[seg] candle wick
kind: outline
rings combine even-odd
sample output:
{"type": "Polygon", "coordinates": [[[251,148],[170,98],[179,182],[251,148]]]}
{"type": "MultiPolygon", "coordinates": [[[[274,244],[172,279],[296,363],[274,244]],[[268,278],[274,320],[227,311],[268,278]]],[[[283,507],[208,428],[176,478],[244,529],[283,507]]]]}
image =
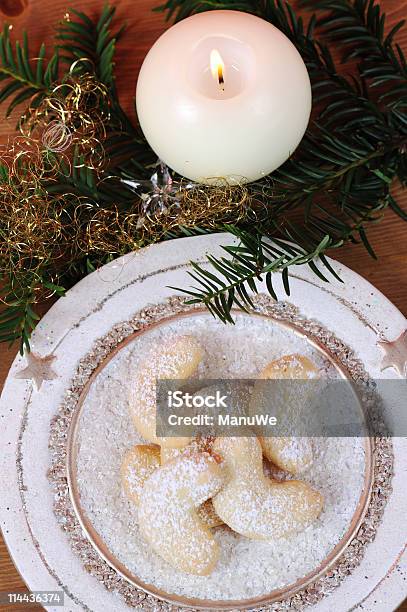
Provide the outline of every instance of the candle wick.
{"type": "Polygon", "coordinates": [[[224,90],[224,80],[223,73],[220,71],[218,75],[218,81],[220,86],[223,92],[224,90]]]}

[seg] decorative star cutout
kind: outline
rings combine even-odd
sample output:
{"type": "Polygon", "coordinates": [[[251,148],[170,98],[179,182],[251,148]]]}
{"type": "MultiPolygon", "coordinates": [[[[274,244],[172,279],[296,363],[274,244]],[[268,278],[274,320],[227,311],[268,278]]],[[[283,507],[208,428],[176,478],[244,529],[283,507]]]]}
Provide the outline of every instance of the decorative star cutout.
{"type": "Polygon", "coordinates": [[[402,376],[407,377],[407,328],[398,338],[393,341],[381,341],[376,344],[384,351],[384,354],[381,365],[381,371],[386,369],[392,367],[402,376]]]}
{"type": "Polygon", "coordinates": [[[19,379],[32,380],[35,384],[37,391],[41,388],[43,382],[47,380],[53,380],[57,378],[57,374],[52,368],[52,364],[57,357],[54,355],[49,355],[44,357],[32,352],[26,352],[25,355],[27,362],[27,367],[16,374],[15,378],[19,379]]]}

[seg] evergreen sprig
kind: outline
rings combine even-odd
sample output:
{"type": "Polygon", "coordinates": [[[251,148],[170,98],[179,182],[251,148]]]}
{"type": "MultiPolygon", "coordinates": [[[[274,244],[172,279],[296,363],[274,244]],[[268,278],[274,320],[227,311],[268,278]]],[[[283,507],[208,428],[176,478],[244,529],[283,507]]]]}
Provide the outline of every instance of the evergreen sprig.
{"type": "Polygon", "coordinates": [[[332,245],[330,236],[326,235],[311,253],[299,247],[276,238],[270,240],[262,232],[244,230],[234,226],[224,226],[226,230],[238,239],[238,244],[221,247],[228,257],[215,257],[209,254],[206,261],[211,265],[211,270],[192,261],[193,271],[187,273],[199,285],[180,290],[189,297],[188,304],[203,303],[213,315],[219,318],[224,322],[233,323],[231,308],[237,307],[243,310],[254,308],[249,292],[258,293],[257,281],[265,281],[268,291],[273,298],[277,299],[273,283],[273,273],[280,272],[286,293],[290,294],[288,271],[290,266],[307,264],[320,279],[327,280],[314,261],[319,257],[331,274],[340,280],[336,273],[325,258],[323,252],[332,245]]]}
{"type": "MultiPolygon", "coordinates": [[[[287,295],[290,290],[290,270],[293,265],[307,265],[323,282],[337,276],[325,255],[328,250],[338,248],[350,241],[362,243],[372,257],[376,257],[368,236],[369,225],[381,218],[387,207],[407,221],[407,216],[392,196],[391,187],[395,178],[407,184],[407,61],[396,39],[403,22],[386,31],[385,16],[376,0],[303,0],[302,5],[311,10],[308,21],[297,15],[289,2],[278,0],[168,0],[155,10],[165,11],[167,19],[179,20],[197,12],[219,9],[232,9],[250,12],[272,23],[285,33],[300,52],[310,74],[314,103],[313,117],[303,141],[293,157],[264,181],[248,186],[257,212],[257,223],[222,226],[210,231],[227,231],[234,239],[234,244],[223,247],[224,254],[219,257],[208,256],[205,265],[192,264],[192,287],[180,289],[194,303],[201,303],[224,322],[232,322],[232,307],[252,308],[251,292],[256,293],[263,279],[271,296],[276,297],[273,274],[280,273],[287,295]],[[332,43],[343,51],[339,65],[334,61],[330,49],[332,43]],[[357,76],[346,76],[347,62],[356,63],[357,76]]],[[[56,156],[51,163],[60,165],[58,179],[42,186],[49,194],[74,193],[84,197],[89,208],[118,206],[122,211],[134,205],[136,194],[131,185],[149,175],[154,155],[137,127],[120,106],[114,75],[115,50],[123,28],[114,28],[115,8],[106,6],[96,22],[83,12],[72,10],[57,29],[57,46],[47,62],[44,44],[34,60],[30,55],[27,35],[13,46],[7,26],[0,37],[0,80],[4,82],[0,91],[0,102],[8,101],[7,114],[21,103],[39,104],[57,82],[62,83],[73,76],[92,73],[108,90],[105,149],[108,155],[104,172],[97,175],[75,151],[70,164],[56,156]]],[[[28,270],[24,283],[4,274],[1,281],[0,342],[21,339],[21,347],[29,348],[29,337],[36,322],[35,303],[39,292],[63,294],[64,289],[112,258],[111,253],[101,254],[88,253],[66,264],[65,270],[55,270],[52,261],[46,261],[35,275],[28,270]]],[[[208,233],[205,228],[180,227],[162,238],[208,233]]],[[[7,180],[0,166],[0,179],[7,180]]]]}
{"type": "Polygon", "coordinates": [[[331,42],[339,43],[344,48],[342,62],[346,62],[351,59],[359,60],[360,77],[370,82],[370,87],[380,87],[386,84],[391,84],[391,91],[381,95],[381,99],[390,99],[391,104],[396,104],[407,95],[407,66],[402,49],[394,40],[397,33],[405,24],[405,20],[401,20],[386,34],[385,29],[386,18],[379,5],[373,0],[356,0],[352,2],[345,0],[334,1],[330,0],[320,0],[316,1],[305,0],[303,4],[313,10],[328,11],[326,15],[318,19],[317,24],[331,42]]]}
{"type": "Polygon", "coordinates": [[[1,287],[0,297],[2,305],[0,309],[0,342],[5,342],[12,343],[17,340],[20,340],[20,351],[23,352],[24,348],[29,348],[29,340],[32,332],[40,318],[34,309],[35,298],[35,294],[30,286],[14,288],[9,279],[2,278],[0,281],[4,283],[1,287]]]}
{"type": "Polygon", "coordinates": [[[13,47],[10,36],[12,30],[6,23],[0,35],[0,82],[2,83],[0,93],[0,103],[9,102],[6,111],[7,118],[17,106],[30,100],[32,108],[39,104],[44,97],[49,93],[51,85],[58,77],[59,57],[57,49],[47,63],[46,58],[46,47],[42,44],[35,58],[31,59],[27,33],[24,33],[22,45],[18,40],[13,47]]]}
{"type": "Polygon", "coordinates": [[[110,29],[116,9],[106,4],[98,21],[94,22],[85,13],[71,9],[65,19],[58,25],[56,38],[58,42],[57,47],[61,53],[61,60],[67,65],[69,70],[76,74],[93,72],[97,77],[99,81],[109,87],[115,87],[114,68],[114,58],[117,42],[125,28],[125,25],[113,34],[110,29]],[[73,14],[77,19],[72,18],[73,14]]]}
{"type": "Polygon", "coordinates": [[[64,288],[38,275],[31,275],[28,270],[25,283],[23,286],[21,277],[18,284],[9,278],[0,276],[0,343],[4,342],[11,343],[18,341],[20,342],[20,353],[23,354],[24,350],[30,350],[30,336],[40,318],[35,309],[35,305],[37,302],[37,291],[46,291],[49,296],[55,295],[59,297],[63,296],[65,292],[64,288]]]}

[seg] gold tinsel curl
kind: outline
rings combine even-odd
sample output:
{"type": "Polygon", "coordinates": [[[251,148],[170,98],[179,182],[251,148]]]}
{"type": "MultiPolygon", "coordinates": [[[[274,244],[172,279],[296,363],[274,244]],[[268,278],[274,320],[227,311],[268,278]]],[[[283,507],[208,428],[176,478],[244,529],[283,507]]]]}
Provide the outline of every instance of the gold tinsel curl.
{"type": "Polygon", "coordinates": [[[20,184],[27,183],[31,185],[39,182],[46,176],[48,177],[53,174],[53,169],[48,166],[43,156],[41,148],[36,141],[24,136],[17,136],[0,150],[0,162],[3,167],[7,169],[8,182],[20,184]]]}
{"type": "MultiPolygon", "coordinates": [[[[64,270],[72,260],[77,259],[74,224],[69,212],[73,207],[77,206],[81,199],[74,194],[51,194],[41,185],[42,168],[40,163],[36,173],[30,165],[15,171],[16,164],[7,167],[9,174],[7,179],[0,181],[0,266],[1,274],[13,280],[14,289],[27,290],[27,281],[33,288],[40,287],[43,271],[47,269],[47,281],[57,280],[58,272],[64,270]]],[[[36,299],[43,299],[48,292],[41,291],[36,299]]]]}
{"type": "MultiPolygon", "coordinates": [[[[197,185],[182,179],[162,183],[152,180],[151,185],[144,180],[143,192],[135,193],[133,203],[126,211],[118,206],[100,207],[73,193],[53,193],[48,186],[61,180],[61,172],[71,173],[75,167],[89,167],[104,181],[102,173],[107,164],[103,144],[106,136],[105,125],[109,120],[109,97],[106,88],[90,74],[75,76],[73,67],[69,79],[55,87],[49,95],[37,106],[31,107],[21,123],[21,134],[0,153],[1,163],[4,168],[0,182],[0,272],[25,288],[28,282],[39,288],[45,270],[46,279],[57,284],[59,276],[82,262],[85,255],[106,261],[106,256],[117,256],[159,241],[169,234],[178,234],[180,226],[187,228],[199,227],[214,230],[227,223],[235,224],[254,215],[253,190],[244,185],[229,185],[226,180],[215,186],[197,185]]],[[[37,289],[39,297],[44,297],[42,289],[37,289]]]]}
{"type": "MultiPolygon", "coordinates": [[[[187,228],[201,227],[215,230],[224,223],[237,223],[254,214],[252,196],[247,186],[223,184],[211,187],[192,184],[182,180],[172,184],[171,193],[163,197],[162,207],[158,204],[152,213],[145,205],[149,195],[135,196],[135,201],[127,212],[116,206],[108,208],[100,207],[73,193],[51,193],[44,185],[57,179],[57,165],[52,165],[47,153],[36,140],[21,136],[11,144],[2,157],[2,164],[7,170],[0,183],[0,270],[23,289],[30,277],[33,285],[41,286],[41,278],[45,269],[47,279],[54,278],[57,283],[59,275],[82,260],[84,255],[111,256],[119,255],[159,241],[170,232],[177,233],[180,226],[187,228]]],[[[59,148],[63,146],[63,135],[56,131],[57,125],[51,122],[49,136],[59,148]]]]}
{"type": "Polygon", "coordinates": [[[181,182],[181,196],[178,214],[175,214],[174,222],[178,225],[182,225],[186,227],[199,226],[210,229],[216,229],[220,224],[230,222],[237,223],[247,217],[252,204],[252,199],[248,188],[245,184],[231,185],[225,180],[219,184],[214,186],[204,186],[196,185],[189,189],[185,187],[185,182],[181,182]]]}
{"type": "Polygon", "coordinates": [[[106,159],[102,142],[106,138],[105,123],[109,121],[109,97],[106,87],[90,74],[75,76],[73,65],[68,79],[57,86],[38,104],[34,102],[20,122],[20,134],[0,150],[1,179],[0,184],[0,274],[12,282],[14,291],[27,291],[31,286],[38,295],[38,299],[43,298],[45,291],[42,282],[44,275],[48,284],[54,282],[58,285],[58,277],[83,257],[78,238],[83,225],[77,212],[84,208],[84,198],[72,193],[53,193],[48,186],[60,181],[61,173],[71,173],[73,168],[85,166],[98,172],[104,169],[106,159]]]}
{"type": "Polygon", "coordinates": [[[6,189],[1,189],[1,201],[0,205],[1,215],[0,231],[1,235],[0,256],[2,272],[9,266],[9,271],[16,275],[23,273],[29,270],[33,272],[43,267],[44,263],[52,261],[53,267],[57,267],[59,259],[64,258],[71,247],[72,227],[65,209],[72,203],[73,194],[52,196],[51,198],[35,187],[27,186],[25,190],[12,188],[6,193],[6,189]]]}
{"type": "Polygon", "coordinates": [[[75,225],[76,229],[76,245],[78,250],[87,255],[90,254],[117,255],[126,253],[133,250],[137,250],[141,245],[140,241],[134,229],[137,219],[136,215],[129,213],[124,213],[114,206],[111,209],[82,206],[77,208],[75,225]]]}
{"type": "Polygon", "coordinates": [[[183,180],[178,183],[178,191],[172,204],[160,210],[156,210],[153,214],[145,213],[139,213],[138,229],[143,244],[160,241],[168,232],[174,232],[181,226],[187,228],[201,227],[207,229],[216,229],[225,224],[230,223],[237,224],[251,215],[254,217],[253,202],[249,189],[246,185],[229,185],[226,180],[215,186],[207,186],[187,183],[183,180]]]}
{"type": "Polygon", "coordinates": [[[64,83],[56,85],[49,94],[38,104],[29,108],[21,124],[20,130],[23,136],[37,143],[43,151],[58,154],[64,153],[71,163],[75,153],[75,167],[81,167],[85,166],[96,171],[100,171],[104,168],[106,160],[103,142],[106,137],[106,130],[105,125],[110,121],[109,100],[108,90],[105,85],[97,80],[95,76],[90,73],[78,76],[74,74],[74,64],[69,77],[64,83]]]}
{"type": "Polygon", "coordinates": [[[110,209],[100,208],[88,208],[86,214],[82,210],[78,216],[82,221],[76,225],[79,229],[77,237],[78,248],[85,253],[100,253],[119,255],[159,241],[169,232],[178,230],[180,226],[187,228],[200,227],[215,229],[225,223],[239,223],[251,213],[251,197],[248,188],[243,185],[233,186],[226,184],[210,187],[199,186],[187,187],[187,183],[180,183],[177,197],[173,203],[164,209],[151,214],[142,211],[140,202],[136,202],[129,211],[121,211],[117,206],[110,209]],[[84,224],[83,218],[90,215],[84,224]]]}

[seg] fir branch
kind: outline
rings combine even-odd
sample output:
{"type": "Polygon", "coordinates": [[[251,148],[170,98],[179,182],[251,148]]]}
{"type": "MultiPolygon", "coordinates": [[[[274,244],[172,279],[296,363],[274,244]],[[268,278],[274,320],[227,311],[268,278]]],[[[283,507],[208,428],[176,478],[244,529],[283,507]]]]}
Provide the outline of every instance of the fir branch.
{"type": "Polygon", "coordinates": [[[114,57],[117,41],[124,30],[124,26],[114,34],[111,33],[110,28],[116,9],[106,4],[97,22],[92,21],[85,13],[70,8],[69,16],[58,25],[56,38],[59,43],[57,47],[64,54],[60,57],[73,73],[77,74],[93,72],[100,82],[109,87],[114,87],[114,57]],[[76,20],[70,16],[75,15],[76,20]]]}
{"type": "MultiPolygon", "coordinates": [[[[400,21],[386,35],[386,18],[379,5],[373,0],[344,0],[333,2],[328,0],[314,1],[306,0],[303,4],[314,10],[322,11],[323,15],[316,23],[319,29],[328,40],[344,48],[342,63],[355,58],[358,62],[359,81],[366,95],[371,101],[370,109],[374,110],[378,118],[381,116],[387,126],[381,125],[362,115],[359,124],[357,116],[349,125],[360,128],[361,124],[368,127],[367,136],[380,142],[386,138],[396,138],[400,135],[407,136],[407,62],[401,47],[395,41],[396,35],[404,25],[404,21],[400,21]],[[373,104],[373,94],[375,99],[373,104]]],[[[401,145],[399,153],[398,166],[396,173],[401,182],[405,183],[407,176],[405,170],[405,146],[401,145]]],[[[336,117],[340,119],[349,112],[349,105],[343,100],[339,104],[343,109],[336,117]]],[[[329,107],[335,116],[337,109],[334,104],[329,107]]]]}
{"type": "Polygon", "coordinates": [[[31,334],[39,318],[33,307],[35,300],[34,290],[28,286],[23,288],[22,286],[16,287],[10,279],[2,287],[0,298],[1,307],[0,310],[0,342],[7,342],[11,344],[16,340],[20,339],[20,352],[22,355],[25,349],[29,350],[30,345],[29,342],[31,334]]]}
{"type": "Polygon", "coordinates": [[[400,46],[394,43],[395,36],[404,25],[406,20],[399,21],[386,35],[386,18],[379,4],[374,0],[305,0],[302,4],[314,10],[328,12],[321,17],[317,23],[329,40],[340,44],[344,49],[342,61],[346,62],[350,59],[360,59],[359,68],[361,77],[369,81],[370,87],[378,87],[387,84],[391,84],[391,91],[381,95],[381,99],[392,97],[393,103],[402,96],[407,96],[407,66],[405,58],[400,46]]]}
{"type": "Polygon", "coordinates": [[[226,323],[233,323],[232,308],[237,307],[246,311],[254,306],[250,294],[259,292],[258,282],[264,281],[268,292],[273,299],[277,300],[273,282],[273,273],[280,273],[286,294],[290,295],[289,269],[293,265],[308,265],[316,276],[328,283],[331,277],[343,282],[329,262],[325,255],[328,250],[338,248],[350,240],[356,242],[356,234],[372,257],[377,258],[368,239],[365,227],[365,220],[362,216],[353,226],[343,226],[341,231],[336,236],[329,224],[318,223],[314,220],[310,222],[308,230],[288,222],[283,230],[279,227],[279,235],[284,234],[284,238],[278,238],[276,232],[268,235],[262,227],[251,228],[247,230],[230,225],[223,228],[238,240],[238,245],[221,246],[227,256],[215,257],[211,255],[206,256],[207,262],[206,267],[191,261],[193,272],[187,272],[196,284],[187,289],[176,287],[170,287],[189,296],[188,304],[202,304],[216,317],[226,323]]]}
{"type": "Polygon", "coordinates": [[[59,67],[59,58],[57,50],[47,63],[45,59],[45,46],[42,44],[36,59],[32,60],[30,56],[27,33],[23,33],[23,43],[15,42],[14,49],[10,38],[11,30],[9,24],[5,24],[4,28],[0,36],[0,80],[3,84],[0,93],[0,104],[11,98],[6,113],[7,117],[11,114],[14,108],[30,99],[31,105],[35,106],[49,93],[51,85],[57,78],[59,67]]]}
{"type": "Polygon", "coordinates": [[[323,255],[325,251],[333,246],[331,238],[327,235],[309,252],[296,245],[289,244],[279,239],[271,240],[258,230],[245,231],[232,225],[224,228],[239,240],[238,245],[221,246],[227,256],[216,257],[207,255],[208,268],[191,261],[193,272],[187,272],[196,284],[188,289],[171,287],[187,295],[189,304],[201,303],[216,317],[226,323],[233,323],[232,308],[237,307],[246,311],[254,307],[250,294],[259,292],[257,282],[265,281],[268,292],[274,299],[278,299],[273,284],[273,273],[281,272],[284,287],[288,296],[290,292],[289,279],[289,266],[308,264],[316,275],[326,282],[328,280],[317,266],[314,260],[319,257],[329,273],[340,279],[323,255]]]}
{"type": "Polygon", "coordinates": [[[297,154],[272,175],[273,181],[270,187],[263,188],[263,193],[274,206],[273,213],[280,213],[300,203],[309,205],[315,196],[325,195],[334,200],[341,210],[346,210],[346,203],[351,199],[364,201],[378,201],[384,190],[386,192],[395,175],[401,150],[407,146],[407,134],[399,136],[396,140],[390,140],[376,147],[356,130],[354,136],[332,133],[323,127],[316,125],[314,130],[308,132],[297,154]]]}
{"type": "Polygon", "coordinates": [[[260,14],[264,3],[264,0],[202,0],[167,0],[165,3],[153,9],[155,12],[166,12],[166,20],[174,19],[177,22],[193,14],[210,10],[238,10],[256,14],[260,14]]]}
{"type": "Polygon", "coordinates": [[[65,293],[65,288],[55,283],[55,274],[51,272],[52,281],[47,278],[48,274],[47,265],[45,265],[42,274],[37,273],[33,274],[28,270],[17,278],[0,274],[0,343],[5,342],[12,344],[15,340],[20,340],[20,353],[23,354],[25,350],[30,351],[30,340],[32,332],[41,318],[36,311],[36,305],[38,301],[38,296],[46,292],[49,297],[55,295],[61,298],[65,293]]]}

